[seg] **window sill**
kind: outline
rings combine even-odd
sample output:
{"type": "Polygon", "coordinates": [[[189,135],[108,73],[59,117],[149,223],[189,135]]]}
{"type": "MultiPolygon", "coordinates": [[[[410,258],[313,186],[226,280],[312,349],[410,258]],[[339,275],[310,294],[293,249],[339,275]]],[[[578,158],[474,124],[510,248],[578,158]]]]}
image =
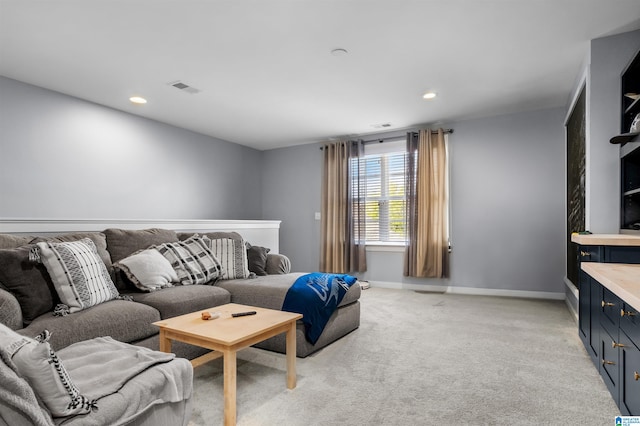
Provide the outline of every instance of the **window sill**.
{"type": "Polygon", "coordinates": [[[366,251],[371,252],[404,252],[406,249],[406,245],[402,244],[401,245],[393,244],[366,244],[366,251]]]}

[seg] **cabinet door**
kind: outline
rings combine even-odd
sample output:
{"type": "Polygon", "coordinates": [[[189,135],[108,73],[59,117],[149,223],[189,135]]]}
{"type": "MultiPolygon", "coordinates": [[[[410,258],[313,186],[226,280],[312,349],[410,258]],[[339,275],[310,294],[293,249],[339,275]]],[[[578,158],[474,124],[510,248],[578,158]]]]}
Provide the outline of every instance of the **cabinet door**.
{"type": "Polygon", "coordinates": [[[601,286],[600,285],[601,293],[601,301],[600,322],[604,329],[608,331],[611,336],[617,337],[620,321],[620,311],[622,308],[622,301],[617,296],[607,289],[601,286]]]}
{"type": "Polygon", "coordinates": [[[601,328],[600,323],[601,299],[602,286],[595,280],[590,277],[589,276],[588,281],[590,297],[589,320],[589,332],[587,350],[597,368],[600,369],[600,333],[601,328]]]}
{"type": "Polygon", "coordinates": [[[640,350],[633,343],[624,332],[620,333],[622,347],[619,348],[620,352],[620,380],[619,378],[620,395],[619,406],[622,414],[636,416],[640,415],[640,350]]]}
{"type": "Polygon", "coordinates": [[[619,391],[618,387],[619,377],[619,351],[617,334],[615,337],[611,336],[606,330],[602,330],[600,342],[600,354],[601,360],[600,373],[609,391],[617,405],[619,405],[619,391]]]}
{"type": "Polygon", "coordinates": [[[622,306],[620,322],[620,329],[625,332],[627,336],[636,346],[640,347],[640,312],[630,305],[624,302],[623,301],[622,306]]]}

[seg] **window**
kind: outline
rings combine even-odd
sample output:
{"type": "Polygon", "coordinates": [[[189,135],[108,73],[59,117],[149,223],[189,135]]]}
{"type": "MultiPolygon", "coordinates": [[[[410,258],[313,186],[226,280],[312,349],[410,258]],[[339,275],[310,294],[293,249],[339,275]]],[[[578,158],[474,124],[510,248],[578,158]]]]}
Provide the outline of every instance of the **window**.
{"type": "MultiPolygon", "coordinates": [[[[377,244],[402,245],[406,244],[407,238],[405,175],[406,140],[401,139],[365,145],[365,153],[364,158],[351,160],[355,162],[360,161],[359,166],[352,163],[352,180],[359,178],[365,184],[360,196],[364,199],[358,199],[358,193],[351,194],[353,198],[364,204],[366,229],[365,239],[367,244],[377,244]]],[[[357,185],[352,185],[353,189],[357,185]]]]}

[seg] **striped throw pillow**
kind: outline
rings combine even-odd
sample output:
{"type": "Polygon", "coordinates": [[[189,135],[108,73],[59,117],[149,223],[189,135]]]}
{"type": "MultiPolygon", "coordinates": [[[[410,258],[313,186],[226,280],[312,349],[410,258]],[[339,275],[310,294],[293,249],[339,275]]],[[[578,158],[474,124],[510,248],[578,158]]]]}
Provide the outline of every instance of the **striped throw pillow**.
{"type": "Polygon", "coordinates": [[[64,314],[76,312],[119,297],[118,292],[103,261],[100,257],[93,241],[87,237],[80,240],[69,242],[37,242],[36,256],[45,266],[57,292],[61,302],[64,306],[64,314]]]}
{"type": "Polygon", "coordinates": [[[178,277],[178,281],[183,285],[187,285],[204,284],[210,282],[214,282],[220,277],[221,266],[218,260],[212,252],[209,245],[203,237],[193,236],[186,240],[182,241],[162,244],[155,247],[171,264],[178,277]]]}
{"type": "Polygon", "coordinates": [[[248,261],[245,240],[227,238],[209,240],[212,252],[220,262],[222,269],[222,274],[221,279],[225,280],[230,279],[240,279],[247,278],[251,275],[248,266],[248,261]]]}

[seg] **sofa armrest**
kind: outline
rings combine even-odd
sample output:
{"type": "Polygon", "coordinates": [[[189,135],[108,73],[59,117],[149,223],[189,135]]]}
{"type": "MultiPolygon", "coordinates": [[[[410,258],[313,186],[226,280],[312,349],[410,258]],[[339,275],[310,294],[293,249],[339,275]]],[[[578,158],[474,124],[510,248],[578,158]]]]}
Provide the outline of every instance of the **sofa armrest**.
{"type": "Polygon", "coordinates": [[[288,274],[291,270],[291,264],[290,259],[286,256],[282,254],[276,254],[268,253],[267,256],[266,267],[265,269],[268,275],[281,274],[288,274]]]}
{"type": "Polygon", "coordinates": [[[14,330],[23,329],[23,318],[21,308],[16,298],[10,293],[0,287],[0,323],[4,324],[14,330]]]}

